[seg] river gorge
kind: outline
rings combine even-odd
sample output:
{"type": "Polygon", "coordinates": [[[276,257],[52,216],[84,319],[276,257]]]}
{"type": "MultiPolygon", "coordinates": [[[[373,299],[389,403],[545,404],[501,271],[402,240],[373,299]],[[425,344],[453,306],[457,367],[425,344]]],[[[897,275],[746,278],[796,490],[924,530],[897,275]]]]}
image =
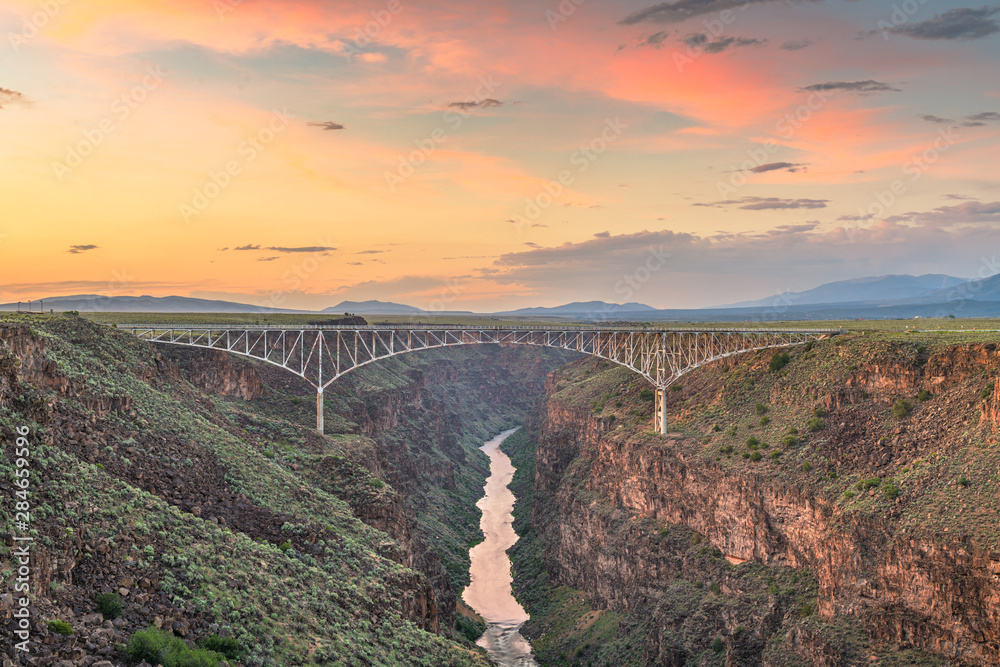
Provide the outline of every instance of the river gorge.
{"type": "Polygon", "coordinates": [[[510,458],[499,449],[505,439],[517,430],[511,429],[496,436],[482,446],[481,450],[490,457],[490,475],[484,488],[484,496],[476,503],[482,512],[481,526],[485,540],[470,550],[470,583],[463,593],[463,598],[487,623],[486,631],[477,642],[500,667],[534,667],[538,664],[531,658],[531,646],[518,632],[529,616],[513,596],[511,588],[512,578],[510,571],[511,564],[506,552],[519,539],[512,526],[515,497],[508,487],[515,471],[510,458]]]}
{"type": "MultiPolygon", "coordinates": [[[[77,317],[20,318],[0,326],[0,485],[9,494],[16,428],[29,428],[33,488],[39,489],[32,567],[31,647],[39,660],[83,667],[129,664],[118,648],[141,632],[163,633],[193,646],[232,640],[243,666],[333,664],[486,666],[490,659],[503,665],[725,667],[984,666],[1000,664],[1000,446],[1000,346],[960,337],[851,335],[796,348],[776,367],[772,351],[742,354],[690,372],[666,394],[670,434],[653,431],[653,395],[644,379],[602,360],[490,345],[404,355],[350,372],[325,392],[328,435],[314,433],[314,390],[294,375],[221,352],[160,348],[77,317]],[[114,624],[101,624],[95,598],[117,590],[124,606],[114,624]],[[489,622],[485,635],[460,603],[458,592],[489,622]],[[57,619],[71,627],[71,637],[47,629],[57,619]]],[[[13,513],[0,513],[0,556],[12,550],[13,513]]],[[[0,630],[16,622],[7,590],[0,591],[0,630]]]]}

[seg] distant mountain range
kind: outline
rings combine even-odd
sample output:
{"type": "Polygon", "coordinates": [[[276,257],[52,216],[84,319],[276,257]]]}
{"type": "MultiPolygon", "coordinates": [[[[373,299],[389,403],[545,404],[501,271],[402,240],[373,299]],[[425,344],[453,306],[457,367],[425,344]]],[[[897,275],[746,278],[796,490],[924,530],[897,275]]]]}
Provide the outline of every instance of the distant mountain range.
{"type": "Polygon", "coordinates": [[[656,309],[650,306],[634,302],[623,304],[613,304],[600,301],[591,301],[587,302],[576,302],[554,307],[534,307],[496,313],[498,315],[540,316],[586,317],[590,319],[598,319],[605,315],[611,315],[621,312],[637,313],[648,312],[656,312],[656,309]]]}
{"type": "MultiPolygon", "coordinates": [[[[929,274],[920,276],[896,275],[862,278],[828,283],[802,292],[788,292],[764,299],[703,309],[657,309],[641,303],[612,304],[601,301],[576,302],[553,307],[533,307],[491,314],[498,316],[604,321],[680,321],[684,322],[910,318],[917,317],[1000,317],[1000,274],[980,280],[966,280],[940,274],[929,274]]],[[[269,308],[225,301],[173,296],[104,297],[93,294],[44,299],[44,310],[100,312],[220,313],[311,313],[315,311],[269,308]]],[[[361,302],[345,301],[322,310],[322,314],[395,315],[420,316],[441,315],[472,315],[470,311],[431,312],[403,304],[370,300],[361,302]]],[[[17,310],[17,303],[0,305],[0,310],[17,310]]]]}
{"type": "Polygon", "coordinates": [[[418,315],[441,314],[471,314],[471,311],[459,311],[433,312],[406,305],[390,302],[384,302],[376,300],[369,300],[364,302],[344,301],[335,306],[326,308],[319,312],[340,314],[347,312],[357,314],[380,315],[418,315]]]}
{"type": "Polygon", "coordinates": [[[927,274],[922,276],[894,275],[861,278],[827,283],[812,289],[800,292],[787,292],[763,299],[721,306],[717,308],[771,307],[780,304],[790,305],[827,304],[874,301],[891,301],[930,296],[936,291],[949,289],[968,282],[967,280],[940,274],[927,274]]]}
{"type": "MultiPolygon", "coordinates": [[[[312,311],[305,311],[264,307],[226,301],[174,296],[160,297],[146,296],[121,296],[111,297],[96,295],[74,295],[76,296],[55,297],[43,299],[41,304],[37,300],[32,302],[32,306],[36,311],[41,306],[44,310],[92,312],[137,312],[160,313],[306,313],[312,311]]],[[[13,311],[18,309],[18,303],[0,304],[0,311],[13,311]]],[[[21,310],[28,310],[27,302],[21,302],[21,310]]]]}

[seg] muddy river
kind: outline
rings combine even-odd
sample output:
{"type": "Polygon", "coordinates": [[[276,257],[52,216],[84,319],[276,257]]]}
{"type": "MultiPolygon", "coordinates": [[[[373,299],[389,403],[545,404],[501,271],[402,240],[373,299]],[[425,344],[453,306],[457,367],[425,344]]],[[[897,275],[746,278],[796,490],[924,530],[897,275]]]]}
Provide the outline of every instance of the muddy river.
{"type": "Polygon", "coordinates": [[[515,471],[508,456],[499,450],[501,443],[517,429],[511,429],[493,438],[479,448],[491,458],[490,475],[485,484],[484,495],[476,504],[482,511],[481,527],[485,540],[470,550],[470,583],[463,593],[463,600],[487,622],[487,629],[476,643],[486,650],[494,661],[503,667],[538,667],[531,654],[531,647],[518,631],[529,616],[512,595],[511,563],[505,551],[519,539],[512,526],[512,511],[515,499],[513,493],[507,488],[515,471]]]}

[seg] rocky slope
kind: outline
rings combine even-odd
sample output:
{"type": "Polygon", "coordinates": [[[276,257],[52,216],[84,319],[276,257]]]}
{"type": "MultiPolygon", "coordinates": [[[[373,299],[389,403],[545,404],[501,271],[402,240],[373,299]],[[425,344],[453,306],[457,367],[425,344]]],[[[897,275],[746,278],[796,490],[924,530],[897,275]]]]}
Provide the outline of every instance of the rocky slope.
{"type": "Polygon", "coordinates": [[[478,521],[466,496],[481,487],[486,468],[475,457],[475,441],[512,422],[530,405],[530,391],[560,359],[490,347],[410,355],[360,370],[327,396],[327,437],[312,432],[315,394],[270,368],[216,352],[154,347],[122,333],[72,317],[11,317],[0,325],[0,525],[0,631],[5,632],[1,662],[18,656],[5,642],[16,625],[17,600],[13,596],[15,536],[32,536],[30,664],[125,664],[121,646],[141,628],[158,627],[194,646],[215,634],[236,639],[241,664],[485,664],[479,652],[453,638],[455,574],[478,521]],[[32,513],[29,527],[16,525],[12,501],[16,478],[15,432],[28,429],[32,513]],[[123,604],[122,615],[97,613],[96,595],[114,592],[123,604]],[[68,622],[68,637],[48,627],[53,619],[68,622]]]}
{"type": "Polygon", "coordinates": [[[519,480],[527,498],[516,524],[528,537],[514,552],[519,589],[534,617],[528,628],[546,664],[786,665],[925,664],[996,665],[1000,660],[1000,454],[997,444],[999,348],[993,343],[967,343],[913,335],[842,337],[791,351],[788,365],[770,364],[773,353],[750,354],[692,372],[667,398],[675,432],[666,438],[652,432],[649,394],[634,376],[592,360],[581,361],[553,377],[544,401],[528,423],[519,456],[534,457],[534,481],[519,480]],[[540,600],[539,584],[559,602],[540,600]]]}

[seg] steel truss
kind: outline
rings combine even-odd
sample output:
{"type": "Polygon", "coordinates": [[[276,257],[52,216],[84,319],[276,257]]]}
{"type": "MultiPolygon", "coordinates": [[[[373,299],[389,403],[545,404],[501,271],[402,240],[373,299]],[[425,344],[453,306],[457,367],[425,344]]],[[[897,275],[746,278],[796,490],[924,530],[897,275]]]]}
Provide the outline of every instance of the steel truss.
{"type": "Polygon", "coordinates": [[[646,378],[656,389],[656,413],[660,432],[666,433],[665,389],[683,375],[701,366],[723,358],[755,350],[793,346],[837,334],[839,330],[743,330],[559,327],[374,326],[369,327],[337,326],[296,327],[256,325],[163,325],[130,324],[117,326],[147,341],[222,350],[260,360],[285,369],[301,377],[317,390],[317,431],[323,432],[323,390],[346,373],[381,359],[419,350],[471,344],[518,344],[550,347],[574,351],[608,360],[631,369],[646,378]]]}

